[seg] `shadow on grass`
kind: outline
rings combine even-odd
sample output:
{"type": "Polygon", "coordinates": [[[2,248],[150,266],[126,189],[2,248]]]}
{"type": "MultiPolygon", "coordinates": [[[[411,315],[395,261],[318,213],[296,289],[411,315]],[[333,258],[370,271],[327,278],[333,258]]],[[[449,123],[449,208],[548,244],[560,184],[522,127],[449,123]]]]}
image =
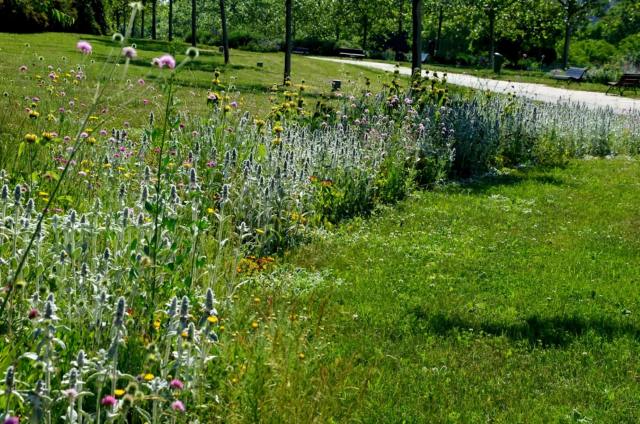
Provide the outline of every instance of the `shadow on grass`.
{"type": "Polygon", "coordinates": [[[588,333],[592,332],[605,339],[611,340],[617,337],[630,336],[636,339],[640,339],[640,328],[630,323],[623,323],[603,318],[587,318],[576,316],[563,316],[541,317],[537,315],[532,315],[519,322],[511,324],[494,323],[488,322],[479,324],[458,316],[453,316],[440,313],[430,315],[421,307],[416,307],[407,312],[415,319],[426,323],[427,331],[444,336],[471,329],[476,333],[481,333],[497,336],[503,336],[516,341],[525,341],[532,347],[562,347],[570,344],[578,338],[588,333]]]}
{"type": "Polygon", "coordinates": [[[555,176],[545,173],[545,168],[537,167],[529,171],[519,171],[512,174],[491,176],[487,176],[460,182],[460,185],[455,188],[455,190],[464,190],[472,194],[483,194],[496,187],[515,186],[524,183],[529,182],[541,185],[564,186],[569,186],[568,182],[555,176]]]}

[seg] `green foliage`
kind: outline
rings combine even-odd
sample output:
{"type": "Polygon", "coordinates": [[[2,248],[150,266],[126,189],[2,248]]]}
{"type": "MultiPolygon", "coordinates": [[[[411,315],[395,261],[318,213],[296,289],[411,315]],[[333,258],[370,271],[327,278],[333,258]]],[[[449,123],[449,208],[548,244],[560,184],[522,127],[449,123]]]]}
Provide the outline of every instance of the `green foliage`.
{"type": "Polygon", "coordinates": [[[570,54],[570,61],[572,65],[581,66],[587,66],[591,64],[597,64],[601,65],[612,61],[617,58],[617,48],[604,40],[579,40],[572,43],[570,54]]]}

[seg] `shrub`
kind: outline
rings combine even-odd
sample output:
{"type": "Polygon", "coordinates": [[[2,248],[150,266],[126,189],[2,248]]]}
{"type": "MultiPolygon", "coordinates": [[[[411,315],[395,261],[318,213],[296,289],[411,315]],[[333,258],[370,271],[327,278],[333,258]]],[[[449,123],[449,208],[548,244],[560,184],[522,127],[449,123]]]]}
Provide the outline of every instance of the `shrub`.
{"type": "Polygon", "coordinates": [[[620,52],[624,59],[630,62],[636,66],[640,66],[640,33],[636,33],[638,34],[631,35],[627,37],[620,42],[619,47],[620,52]]]}
{"type": "Polygon", "coordinates": [[[570,62],[575,65],[605,64],[611,61],[617,57],[617,48],[604,40],[580,40],[572,43],[570,53],[570,62]]]}

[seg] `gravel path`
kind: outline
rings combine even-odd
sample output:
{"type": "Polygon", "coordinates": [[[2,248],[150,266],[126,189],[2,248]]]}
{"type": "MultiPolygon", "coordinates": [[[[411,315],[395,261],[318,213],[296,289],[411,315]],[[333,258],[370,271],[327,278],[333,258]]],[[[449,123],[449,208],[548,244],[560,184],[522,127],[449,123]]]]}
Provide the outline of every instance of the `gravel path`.
{"type": "MultiPolygon", "coordinates": [[[[451,84],[500,93],[514,93],[535,100],[552,103],[573,103],[582,104],[593,109],[604,108],[610,108],[617,113],[623,113],[640,112],[640,100],[633,99],[596,92],[571,90],[547,86],[542,84],[514,82],[494,80],[463,74],[447,73],[447,81],[451,84]]],[[[395,66],[391,64],[358,60],[351,60],[314,57],[314,59],[322,60],[366,67],[390,72],[394,72],[395,66]]],[[[407,67],[400,67],[400,73],[404,75],[411,75],[411,70],[407,67]]]]}

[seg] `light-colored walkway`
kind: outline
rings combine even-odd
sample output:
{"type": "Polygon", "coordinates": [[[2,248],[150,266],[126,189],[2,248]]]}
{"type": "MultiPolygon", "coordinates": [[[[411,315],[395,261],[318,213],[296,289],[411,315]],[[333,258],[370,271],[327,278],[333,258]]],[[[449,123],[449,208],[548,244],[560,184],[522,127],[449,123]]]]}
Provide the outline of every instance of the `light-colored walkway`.
{"type": "MultiPolygon", "coordinates": [[[[633,99],[596,92],[571,90],[547,86],[542,84],[515,82],[487,79],[465,74],[447,73],[447,81],[451,84],[500,93],[512,93],[535,100],[552,103],[570,103],[581,104],[591,108],[610,108],[617,113],[640,112],[640,100],[633,99]]],[[[313,57],[315,59],[366,67],[383,71],[394,72],[395,66],[391,64],[358,60],[313,57]]],[[[407,67],[400,67],[400,73],[404,75],[411,75],[411,69],[407,67]]],[[[428,64],[424,67],[428,70],[428,64]]]]}

